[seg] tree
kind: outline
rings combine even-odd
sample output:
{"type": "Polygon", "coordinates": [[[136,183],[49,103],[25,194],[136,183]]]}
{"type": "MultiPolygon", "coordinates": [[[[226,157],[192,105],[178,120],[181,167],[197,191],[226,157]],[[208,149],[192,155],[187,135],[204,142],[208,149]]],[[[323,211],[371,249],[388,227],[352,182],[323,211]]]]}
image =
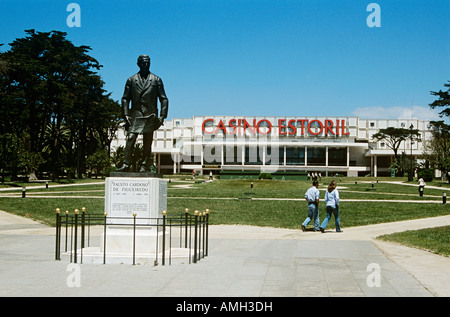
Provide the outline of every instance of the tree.
{"type": "Polygon", "coordinates": [[[442,178],[447,174],[450,169],[450,125],[445,124],[444,121],[431,121],[432,130],[432,134],[433,138],[424,144],[424,157],[428,162],[430,166],[441,171],[442,178]]]}
{"type": "Polygon", "coordinates": [[[117,128],[117,123],[120,119],[120,106],[117,101],[113,101],[103,88],[104,82],[96,72],[102,67],[97,60],[87,54],[91,47],[86,46],[76,46],[66,38],[67,33],[58,31],[38,32],[34,30],[26,30],[27,37],[17,39],[10,44],[11,50],[0,54],[0,118],[0,133],[10,133],[19,136],[25,131],[29,136],[27,151],[31,154],[42,154],[47,162],[41,166],[49,168],[55,179],[62,169],[78,167],[79,177],[85,169],[85,158],[96,152],[100,140],[101,148],[108,147],[117,128]],[[97,134],[98,138],[90,137],[97,134]]]}
{"type": "Polygon", "coordinates": [[[439,113],[439,114],[441,118],[445,116],[450,117],[450,81],[447,82],[449,83],[444,84],[444,86],[449,88],[446,92],[441,90],[437,92],[431,91],[430,93],[433,95],[438,97],[439,98],[429,105],[433,110],[437,107],[447,107],[439,113]]]}
{"type": "Polygon", "coordinates": [[[98,149],[95,153],[89,156],[86,161],[87,167],[91,169],[95,170],[95,177],[97,178],[98,174],[104,174],[105,169],[111,166],[111,160],[106,150],[102,149],[98,149]]]}
{"type": "Polygon", "coordinates": [[[420,142],[420,134],[418,129],[413,129],[412,126],[408,129],[404,128],[399,128],[389,127],[385,129],[380,129],[378,133],[376,133],[372,136],[375,140],[379,141],[384,140],[389,148],[393,150],[394,154],[394,159],[397,163],[401,162],[399,160],[398,150],[400,146],[401,142],[408,140],[420,142]]]}
{"type": "MultiPolygon", "coordinates": [[[[431,123],[434,129],[433,136],[433,140],[428,145],[426,150],[428,157],[435,168],[441,169],[442,176],[447,175],[450,170],[450,126],[442,121],[432,121],[431,123]]],[[[431,91],[430,93],[439,98],[429,105],[433,109],[440,107],[446,107],[439,114],[440,117],[450,117],[450,81],[449,81],[443,85],[448,88],[446,92],[441,90],[437,92],[431,91]]],[[[450,183],[450,177],[448,179],[450,183]]]]}

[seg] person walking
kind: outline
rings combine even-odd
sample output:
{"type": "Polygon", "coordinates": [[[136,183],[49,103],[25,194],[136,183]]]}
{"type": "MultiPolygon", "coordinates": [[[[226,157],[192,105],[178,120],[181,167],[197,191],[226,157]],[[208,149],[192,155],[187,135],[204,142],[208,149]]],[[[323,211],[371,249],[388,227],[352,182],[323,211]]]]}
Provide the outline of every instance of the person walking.
{"type": "Polygon", "coordinates": [[[422,177],[418,180],[419,186],[418,191],[419,189],[419,195],[422,197],[423,196],[424,188],[426,184],[423,178],[422,177]]]}
{"type": "Polygon", "coordinates": [[[318,189],[320,183],[316,180],[314,180],[311,188],[309,188],[305,194],[305,200],[307,201],[308,205],[308,216],[302,224],[301,229],[302,227],[302,231],[305,231],[307,226],[312,219],[314,219],[314,231],[319,231],[319,226],[320,222],[319,217],[319,203],[320,193],[318,189]]]}
{"type": "Polygon", "coordinates": [[[328,186],[325,196],[326,208],[327,216],[324,220],[319,228],[322,233],[323,233],[330,219],[332,214],[333,214],[335,218],[336,232],[342,232],[340,225],[339,214],[339,193],[335,186],[337,186],[335,181],[331,181],[328,186]]]}

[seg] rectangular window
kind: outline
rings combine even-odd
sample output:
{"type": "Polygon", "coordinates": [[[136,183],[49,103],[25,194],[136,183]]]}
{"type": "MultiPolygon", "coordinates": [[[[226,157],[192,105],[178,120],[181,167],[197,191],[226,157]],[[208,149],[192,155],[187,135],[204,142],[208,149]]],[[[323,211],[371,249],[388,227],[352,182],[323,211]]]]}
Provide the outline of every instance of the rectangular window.
{"type": "Polygon", "coordinates": [[[325,166],[326,152],[325,148],[323,147],[308,147],[307,151],[307,155],[308,165],[310,165],[325,166]]]}
{"type": "Polygon", "coordinates": [[[262,147],[256,145],[252,146],[245,146],[245,160],[244,164],[247,165],[262,165],[262,155],[263,147],[261,146],[262,147]]]}
{"type": "Polygon", "coordinates": [[[331,166],[346,166],[347,164],[347,148],[331,148],[331,146],[328,150],[328,165],[331,166]]]}
{"type": "MultiPolygon", "coordinates": [[[[286,147],[286,165],[305,165],[305,148],[303,147],[286,147]]],[[[282,150],[280,147],[280,151],[282,150]]],[[[280,155],[281,157],[281,152],[280,155]]]]}
{"type": "Polygon", "coordinates": [[[212,144],[208,144],[203,146],[203,163],[204,165],[213,164],[221,164],[221,158],[222,146],[220,145],[212,144]]]}
{"type": "Polygon", "coordinates": [[[224,164],[227,165],[241,165],[243,160],[242,159],[242,146],[228,145],[224,145],[224,164]]]}

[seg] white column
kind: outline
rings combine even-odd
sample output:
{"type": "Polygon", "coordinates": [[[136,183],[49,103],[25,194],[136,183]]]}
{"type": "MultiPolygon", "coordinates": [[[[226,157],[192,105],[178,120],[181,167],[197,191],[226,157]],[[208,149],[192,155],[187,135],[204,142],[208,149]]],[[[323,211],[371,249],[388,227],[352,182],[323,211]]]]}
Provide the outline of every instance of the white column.
{"type": "Polygon", "coordinates": [[[350,165],[350,148],[351,147],[347,146],[347,167],[351,166],[350,165]]]}
{"type": "Polygon", "coordinates": [[[201,147],[200,164],[203,165],[204,163],[203,164],[204,156],[204,146],[202,143],[201,147]]]}
{"type": "Polygon", "coordinates": [[[177,170],[176,166],[178,158],[178,154],[175,154],[175,159],[173,161],[173,172],[175,175],[177,170]]]}
{"type": "Polygon", "coordinates": [[[204,144],[202,144],[201,147],[201,167],[199,173],[199,175],[203,175],[203,171],[204,159],[204,144]]]}
{"type": "Polygon", "coordinates": [[[307,156],[308,151],[307,150],[307,146],[305,146],[305,167],[309,166],[308,165],[307,156]]]}
{"type": "Polygon", "coordinates": [[[375,154],[374,159],[374,177],[377,177],[377,157],[375,154]]]}
{"type": "MultiPolygon", "coordinates": [[[[265,165],[266,158],[266,154],[267,146],[265,145],[261,146],[263,147],[263,152],[262,150],[263,155],[262,160],[262,165],[265,166],[266,164],[265,165]]],[[[259,154],[258,152],[257,156],[259,154]]]]}
{"type": "Polygon", "coordinates": [[[373,161],[373,156],[370,156],[370,168],[372,178],[374,175],[374,171],[373,166],[374,166],[373,161]]]}

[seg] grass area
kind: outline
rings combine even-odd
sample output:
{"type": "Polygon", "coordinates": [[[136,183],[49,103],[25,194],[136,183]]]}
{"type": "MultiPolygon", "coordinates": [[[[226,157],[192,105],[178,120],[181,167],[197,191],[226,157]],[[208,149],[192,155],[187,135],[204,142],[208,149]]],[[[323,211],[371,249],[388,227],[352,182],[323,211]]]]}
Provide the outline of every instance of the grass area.
{"type": "Polygon", "coordinates": [[[88,212],[103,213],[104,207],[104,199],[88,199],[66,198],[24,198],[26,199],[18,198],[0,198],[0,210],[6,211],[14,214],[36,220],[52,226],[55,226],[55,212],[56,208],[60,208],[62,212],[67,210],[72,213],[76,209],[81,210],[82,207],[86,207],[88,212]]]}
{"type": "MultiPolygon", "coordinates": [[[[211,224],[234,224],[268,226],[274,227],[298,229],[303,221],[307,216],[307,207],[305,201],[273,200],[222,200],[200,199],[168,199],[168,210],[183,210],[187,208],[191,210],[201,210],[210,209],[211,213],[211,224]]],[[[421,218],[445,215],[450,213],[450,208],[448,205],[432,204],[420,204],[380,202],[344,202],[340,204],[340,221],[343,228],[348,227],[421,218]]],[[[321,202],[319,206],[320,221],[324,219],[326,215],[325,208],[325,203],[321,202]]],[[[328,228],[334,228],[334,217],[329,223],[328,228]]]]}
{"type": "MultiPolygon", "coordinates": [[[[182,188],[168,192],[168,197],[218,197],[241,198],[247,197],[260,198],[303,198],[306,191],[311,186],[311,182],[299,181],[247,180],[225,180],[223,181],[215,181],[211,183],[204,183],[192,185],[195,190],[182,188]],[[253,188],[250,187],[253,182],[253,188]]],[[[371,199],[390,200],[394,199],[415,200],[431,200],[442,199],[443,190],[437,189],[425,188],[424,197],[419,197],[418,186],[399,186],[398,184],[382,183],[374,183],[373,188],[371,182],[368,183],[343,181],[337,184],[342,199],[371,199]]],[[[329,181],[322,181],[319,187],[322,191],[326,190],[329,181]]]]}
{"type": "Polygon", "coordinates": [[[432,228],[412,231],[407,231],[388,235],[384,235],[377,238],[384,241],[395,242],[409,246],[426,250],[437,254],[446,256],[450,256],[450,226],[446,226],[442,227],[432,228]]]}
{"type": "Polygon", "coordinates": [[[50,188],[51,187],[57,185],[71,185],[71,184],[75,185],[102,182],[104,181],[104,179],[98,178],[85,178],[87,179],[66,180],[62,180],[57,182],[41,180],[35,181],[23,182],[17,181],[13,182],[13,181],[6,180],[4,184],[0,184],[0,189],[7,188],[15,187],[20,188],[25,187],[29,188],[46,186],[44,185],[48,184],[50,188]]]}
{"type": "MultiPolygon", "coordinates": [[[[240,224],[298,229],[307,215],[307,208],[303,197],[312,182],[300,181],[251,180],[217,180],[213,182],[201,183],[174,177],[168,186],[168,213],[178,214],[188,207],[191,211],[210,209],[212,224],[240,224]],[[277,200],[257,200],[263,198],[274,198],[277,200]],[[189,188],[179,187],[188,184],[189,188]]],[[[404,186],[386,183],[376,183],[376,179],[362,178],[343,178],[337,181],[341,199],[354,199],[377,200],[360,202],[344,201],[339,207],[342,228],[371,224],[445,215],[450,213],[449,205],[418,202],[429,200],[441,201],[443,189],[426,188],[424,197],[419,197],[416,186],[404,186]],[[419,203],[399,202],[387,202],[386,199],[416,201],[419,203]]],[[[14,191],[0,192],[0,209],[47,223],[53,226],[55,219],[54,213],[56,208],[71,212],[75,209],[87,208],[88,212],[104,213],[104,184],[92,184],[84,181],[81,186],[63,186],[49,185],[49,189],[34,187],[27,187],[27,198],[21,198],[21,187],[14,191]],[[39,198],[43,196],[56,196],[53,198],[39,198]]],[[[322,199],[329,179],[323,179],[320,186],[322,199]]],[[[322,200],[319,207],[321,221],[325,216],[325,204],[322,200]]],[[[329,224],[330,229],[334,227],[333,218],[329,224]]],[[[95,182],[102,182],[99,178],[95,182]]]]}
{"type": "MultiPolygon", "coordinates": [[[[171,181],[168,185],[168,203],[167,210],[169,214],[180,214],[187,208],[191,211],[209,209],[211,213],[210,220],[212,224],[236,224],[298,229],[307,215],[307,207],[303,197],[312,182],[300,181],[249,180],[217,180],[205,183],[196,183],[187,177],[171,177],[171,181]],[[265,198],[272,198],[275,200],[262,200],[265,198]]],[[[448,183],[435,181],[426,185],[442,187],[438,189],[425,188],[424,197],[419,196],[416,182],[410,182],[411,186],[387,183],[392,178],[376,178],[347,178],[337,179],[341,199],[340,212],[341,228],[381,223],[446,215],[450,214],[450,202],[445,205],[438,203],[420,203],[426,201],[442,201],[443,192],[450,187],[448,183]],[[361,198],[366,201],[344,201],[361,198]],[[399,202],[390,202],[386,200],[399,200],[399,202]]],[[[74,209],[86,208],[89,213],[104,213],[104,182],[100,179],[89,180],[75,181],[76,186],[72,183],[49,183],[49,188],[45,189],[45,183],[22,183],[4,187],[12,190],[0,191],[0,210],[37,220],[52,226],[55,222],[55,208],[72,213],[74,209]],[[27,198],[21,198],[22,186],[26,186],[27,198]]],[[[383,240],[395,242],[418,248],[425,249],[441,255],[450,256],[450,226],[399,233],[378,237],[383,240]]],[[[321,200],[319,207],[321,222],[326,215],[323,199],[327,185],[331,178],[325,178],[320,182],[321,200]]],[[[328,228],[334,229],[334,217],[329,223],[328,228]]],[[[406,179],[400,179],[407,185],[406,179]]]]}

